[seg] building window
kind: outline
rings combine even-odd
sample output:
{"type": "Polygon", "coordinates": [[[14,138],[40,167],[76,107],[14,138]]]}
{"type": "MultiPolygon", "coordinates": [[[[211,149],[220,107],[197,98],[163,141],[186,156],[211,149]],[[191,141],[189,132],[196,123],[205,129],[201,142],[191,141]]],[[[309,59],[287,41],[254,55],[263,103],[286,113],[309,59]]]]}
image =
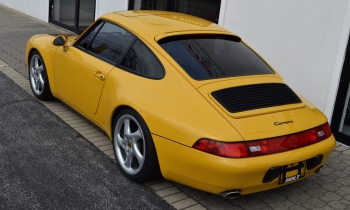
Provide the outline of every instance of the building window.
{"type": "Polygon", "coordinates": [[[89,26],[95,19],[95,8],[96,0],[50,0],[49,17],[49,22],[79,34],[89,26]]]}
{"type": "Polygon", "coordinates": [[[221,0],[129,0],[129,10],[162,10],[178,12],[193,15],[213,22],[218,23],[221,0]]]}
{"type": "Polygon", "coordinates": [[[337,141],[346,145],[350,147],[350,70],[349,72],[350,66],[350,43],[349,41],[345,55],[345,59],[343,65],[339,86],[333,113],[331,125],[332,131],[337,141]]]}

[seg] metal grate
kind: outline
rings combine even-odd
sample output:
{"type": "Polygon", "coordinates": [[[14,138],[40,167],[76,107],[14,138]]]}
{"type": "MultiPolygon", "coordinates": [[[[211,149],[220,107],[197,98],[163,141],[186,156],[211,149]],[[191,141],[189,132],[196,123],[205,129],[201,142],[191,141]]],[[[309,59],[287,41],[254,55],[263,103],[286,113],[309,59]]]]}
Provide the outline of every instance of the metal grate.
{"type": "Polygon", "coordinates": [[[234,113],[251,110],[271,107],[283,105],[301,103],[300,99],[287,85],[278,83],[270,83],[266,84],[259,84],[243,86],[228,88],[212,92],[211,95],[227,110],[232,113],[234,113]]]}

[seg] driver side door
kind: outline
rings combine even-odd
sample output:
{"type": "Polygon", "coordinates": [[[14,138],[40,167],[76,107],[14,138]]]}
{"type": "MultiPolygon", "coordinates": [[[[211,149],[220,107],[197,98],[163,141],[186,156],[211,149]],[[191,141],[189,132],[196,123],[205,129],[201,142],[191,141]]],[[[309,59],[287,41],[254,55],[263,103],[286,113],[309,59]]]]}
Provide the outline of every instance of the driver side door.
{"type": "Polygon", "coordinates": [[[56,89],[59,97],[71,104],[76,108],[90,114],[96,113],[103,88],[106,80],[110,71],[115,68],[116,64],[133,42],[135,38],[127,31],[115,24],[105,21],[101,21],[96,23],[91,29],[72,46],[66,51],[62,48],[59,48],[56,53],[54,68],[56,89]]]}

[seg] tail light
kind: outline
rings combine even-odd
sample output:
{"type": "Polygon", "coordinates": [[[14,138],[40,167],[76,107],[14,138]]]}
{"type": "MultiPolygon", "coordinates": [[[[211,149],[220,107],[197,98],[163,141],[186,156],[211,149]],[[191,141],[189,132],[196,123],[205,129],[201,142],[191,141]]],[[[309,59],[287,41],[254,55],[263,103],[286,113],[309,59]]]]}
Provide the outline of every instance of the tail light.
{"type": "Polygon", "coordinates": [[[217,141],[209,139],[199,139],[193,146],[195,149],[218,156],[234,158],[242,158],[259,156],[277,153],[295,149],[307,146],[321,141],[331,136],[332,134],[328,122],[322,125],[305,131],[284,136],[276,137],[272,138],[253,141],[239,142],[230,143],[217,141]]]}

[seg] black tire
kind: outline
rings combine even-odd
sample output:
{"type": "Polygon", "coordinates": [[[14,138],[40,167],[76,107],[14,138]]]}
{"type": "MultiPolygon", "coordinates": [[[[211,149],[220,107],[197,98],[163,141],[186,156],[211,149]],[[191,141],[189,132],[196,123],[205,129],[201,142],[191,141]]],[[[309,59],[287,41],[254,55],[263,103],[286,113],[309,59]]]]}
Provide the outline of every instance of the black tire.
{"type": "Polygon", "coordinates": [[[157,155],[153,141],[149,130],[145,122],[137,112],[131,109],[123,109],[116,115],[113,125],[113,146],[116,159],[119,167],[124,175],[129,179],[135,182],[142,182],[148,180],[159,178],[161,177],[157,155]]]}
{"type": "Polygon", "coordinates": [[[34,95],[37,99],[45,101],[50,100],[53,98],[50,88],[47,74],[45,64],[42,57],[39,52],[35,50],[30,54],[29,61],[29,79],[31,88],[34,95]]]}

